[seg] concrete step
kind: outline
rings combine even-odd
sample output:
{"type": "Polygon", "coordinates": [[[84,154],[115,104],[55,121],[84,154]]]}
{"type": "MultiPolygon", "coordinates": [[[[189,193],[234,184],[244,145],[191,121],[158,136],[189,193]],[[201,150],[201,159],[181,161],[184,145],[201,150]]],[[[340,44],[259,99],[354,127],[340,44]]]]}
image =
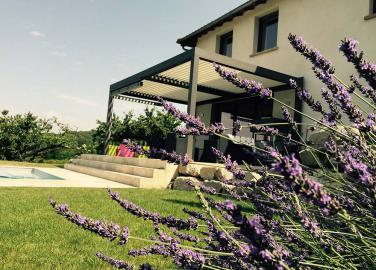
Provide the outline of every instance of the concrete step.
{"type": "Polygon", "coordinates": [[[71,164],[87,167],[103,170],[116,172],[138,176],[150,178],[153,178],[155,169],[156,170],[160,170],[158,169],[148,168],[124,164],[114,163],[84,159],[75,159],[71,160],[71,164]]]}
{"type": "Polygon", "coordinates": [[[152,178],[148,178],[127,174],[116,172],[99,169],[77,165],[70,163],[64,164],[64,168],[70,170],[89,175],[125,184],[136,187],[145,188],[152,188],[154,182],[152,178]]]}
{"type": "Polygon", "coordinates": [[[105,162],[112,163],[127,165],[136,166],[146,168],[161,169],[165,169],[167,164],[167,161],[163,161],[158,159],[140,158],[136,158],[116,157],[103,155],[85,154],[80,155],[80,159],[95,161],[105,162]]]}

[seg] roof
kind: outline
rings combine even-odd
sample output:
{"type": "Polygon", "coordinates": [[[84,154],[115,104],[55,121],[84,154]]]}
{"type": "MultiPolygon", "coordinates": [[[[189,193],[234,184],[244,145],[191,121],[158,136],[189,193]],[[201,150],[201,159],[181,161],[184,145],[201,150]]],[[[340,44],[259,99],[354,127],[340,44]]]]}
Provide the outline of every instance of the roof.
{"type": "Polygon", "coordinates": [[[197,104],[206,104],[218,102],[229,99],[249,98],[250,96],[243,91],[220,77],[213,67],[213,62],[225,67],[226,70],[234,72],[244,79],[253,80],[260,82],[274,92],[290,89],[288,82],[290,78],[296,78],[292,76],[221,55],[205,51],[199,48],[193,48],[140,72],[113,84],[110,87],[110,96],[116,96],[120,95],[125,100],[135,100],[142,99],[141,103],[154,103],[158,100],[157,96],[162,97],[166,100],[177,103],[187,104],[189,100],[189,95],[190,83],[192,76],[192,62],[197,63],[197,78],[195,79],[197,86],[197,91],[196,98],[197,104]]]}
{"type": "Polygon", "coordinates": [[[263,4],[267,2],[267,0],[250,0],[245,3],[232,10],[220,17],[207,24],[193,32],[177,40],[177,43],[183,46],[195,47],[197,42],[198,38],[219,26],[223,25],[226,22],[230,21],[234,18],[242,15],[247,11],[253,9],[260,4],[263,4]]]}

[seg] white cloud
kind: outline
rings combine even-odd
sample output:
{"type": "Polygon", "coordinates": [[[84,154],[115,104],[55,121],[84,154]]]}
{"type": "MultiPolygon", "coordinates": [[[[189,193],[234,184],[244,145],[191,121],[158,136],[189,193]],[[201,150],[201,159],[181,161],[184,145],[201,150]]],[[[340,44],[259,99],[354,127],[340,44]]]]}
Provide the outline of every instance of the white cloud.
{"type": "Polygon", "coordinates": [[[82,66],[84,63],[82,61],[76,60],[78,61],[74,61],[73,64],[78,67],[82,66]]]}
{"type": "Polygon", "coordinates": [[[66,57],[69,55],[64,51],[60,51],[54,50],[56,51],[52,51],[49,53],[55,56],[62,57],[66,57]]]}
{"type": "Polygon", "coordinates": [[[44,33],[37,31],[34,30],[30,32],[30,35],[36,38],[44,38],[46,35],[44,33]]]}
{"type": "Polygon", "coordinates": [[[93,107],[99,107],[101,106],[97,103],[91,100],[85,99],[80,97],[64,94],[61,94],[57,95],[57,98],[62,99],[66,101],[68,101],[79,105],[83,105],[93,107]]]}

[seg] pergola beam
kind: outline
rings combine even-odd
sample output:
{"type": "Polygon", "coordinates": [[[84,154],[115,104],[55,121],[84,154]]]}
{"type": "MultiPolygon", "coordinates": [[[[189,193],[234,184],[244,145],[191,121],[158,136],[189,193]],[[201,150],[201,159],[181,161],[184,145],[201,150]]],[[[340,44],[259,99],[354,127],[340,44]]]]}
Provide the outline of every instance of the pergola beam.
{"type": "MultiPolygon", "coordinates": [[[[147,94],[131,91],[130,92],[126,92],[122,95],[126,96],[142,98],[147,99],[158,102],[158,100],[157,96],[147,94]]],[[[186,104],[188,103],[184,101],[171,98],[163,97],[164,100],[175,103],[182,104],[186,104]]]]}
{"type": "Polygon", "coordinates": [[[112,92],[141,81],[154,75],[155,75],[172,68],[189,61],[192,59],[194,52],[193,48],[192,50],[186,51],[178,55],[158,64],[151,67],[145,70],[125,79],[115,83],[110,86],[110,91],[112,92]]]}
{"type": "MultiPolygon", "coordinates": [[[[189,89],[189,83],[184,81],[179,81],[179,80],[158,75],[156,75],[149,78],[147,80],[168,85],[182,88],[187,89],[189,89]]],[[[201,85],[197,85],[197,91],[200,92],[215,95],[222,97],[229,97],[233,95],[232,93],[225,91],[201,85]]]]}
{"type": "MultiPolygon", "coordinates": [[[[222,97],[208,100],[202,101],[197,103],[197,105],[203,105],[208,104],[225,102],[243,99],[258,97],[256,96],[252,96],[246,93],[242,93],[240,94],[231,94],[231,96],[227,97],[222,97]]],[[[277,92],[291,89],[292,88],[288,85],[286,84],[278,86],[269,88],[272,92],[277,92]]]]}

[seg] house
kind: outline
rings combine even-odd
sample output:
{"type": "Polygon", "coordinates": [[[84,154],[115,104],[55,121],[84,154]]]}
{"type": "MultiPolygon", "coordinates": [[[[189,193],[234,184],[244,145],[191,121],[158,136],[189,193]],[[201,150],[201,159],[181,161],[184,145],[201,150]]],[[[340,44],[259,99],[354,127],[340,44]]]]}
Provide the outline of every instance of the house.
{"type": "MultiPolygon", "coordinates": [[[[316,47],[326,56],[331,59],[337,68],[336,74],[346,81],[354,71],[338,50],[339,41],[345,37],[352,37],[359,40],[361,49],[366,52],[368,58],[376,60],[376,0],[252,0],[247,2],[191,33],[177,40],[183,49],[182,53],[110,86],[108,113],[108,139],[110,134],[113,101],[115,98],[147,103],[156,104],[155,96],[161,96],[172,102],[187,104],[189,113],[198,115],[207,124],[216,121],[224,122],[225,126],[232,126],[232,121],[239,119],[244,123],[271,123],[280,122],[282,117],[280,105],[268,100],[247,96],[241,91],[220,78],[213,69],[212,63],[215,62],[239,73],[241,77],[258,81],[273,91],[273,95],[287,104],[312,115],[312,111],[301,103],[295,92],[288,85],[289,78],[293,78],[312,93],[315,99],[320,99],[321,84],[315,77],[308,62],[292,48],[287,39],[290,32],[303,36],[306,41],[316,47]]],[[[210,146],[215,146],[228,152],[228,141],[221,139],[215,139],[207,136],[195,137],[189,135],[183,148],[178,150],[188,152],[194,159],[206,161],[206,153],[210,146]]],[[[271,139],[261,134],[255,134],[244,128],[238,135],[242,139],[252,138],[256,142],[271,139]]],[[[294,113],[295,121],[309,123],[300,114],[294,113]]],[[[308,130],[303,127],[300,131],[303,136],[308,136],[308,130]]]]}

